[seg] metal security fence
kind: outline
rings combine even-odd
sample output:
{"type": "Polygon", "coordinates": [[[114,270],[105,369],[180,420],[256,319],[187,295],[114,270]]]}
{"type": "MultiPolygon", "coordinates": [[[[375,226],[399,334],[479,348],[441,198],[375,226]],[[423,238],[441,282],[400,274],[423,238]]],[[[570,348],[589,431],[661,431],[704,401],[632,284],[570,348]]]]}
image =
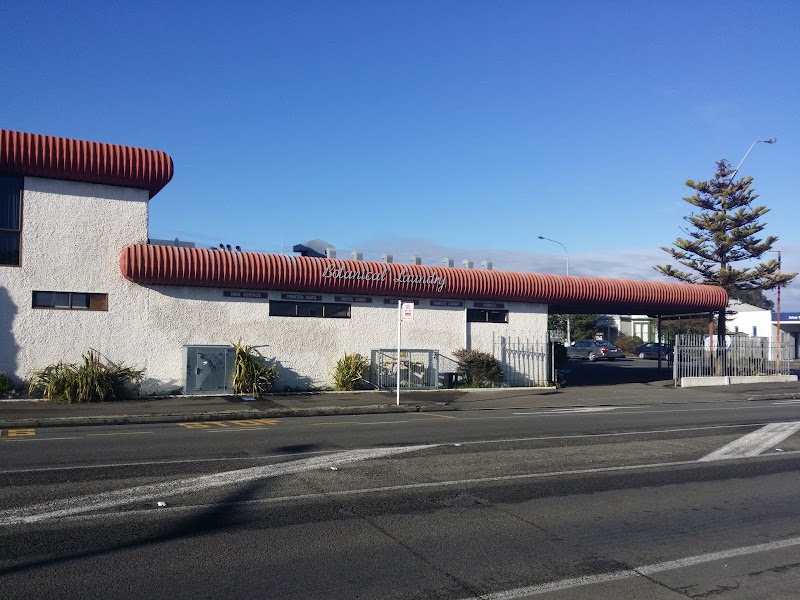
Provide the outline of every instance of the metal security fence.
{"type": "MultiPolygon", "coordinates": [[[[401,349],[399,357],[400,365],[400,387],[406,389],[437,389],[440,383],[439,376],[439,354],[437,350],[423,349],[401,349]]],[[[371,351],[370,382],[380,389],[396,389],[398,381],[398,349],[379,349],[371,351]]]]}
{"type": "Polygon", "coordinates": [[[779,347],[774,339],[763,337],[726,336],[724,347],[720,346],[716,337],[681,334],[676,337],[673,368],[674,378],[677,383],[684,377],[741,376],[751,376],[785,374],[790,374],[790,361],[793,350],[790,341],[783,341],[779,347]]]}
{"type": "Polygon", "coordinates": [[[504,376],[503,385],[509,387],[530,387],[545,386],[554,379],[552,371],[551,354],[551,345],[546,341],[515,337],[500,336],[493,339],[493,356],[499,360],[504,376]]]}

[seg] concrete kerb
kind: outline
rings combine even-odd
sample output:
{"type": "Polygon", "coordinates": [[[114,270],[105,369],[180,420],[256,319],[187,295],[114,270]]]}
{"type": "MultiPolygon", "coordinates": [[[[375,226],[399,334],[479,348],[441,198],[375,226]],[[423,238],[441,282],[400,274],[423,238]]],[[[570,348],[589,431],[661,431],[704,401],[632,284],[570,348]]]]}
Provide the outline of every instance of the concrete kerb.
{"type": "MultiPolygon", "coordinates": [[[[512,390],[481,390],[453,392],[434,398],[427,394],[407,399],[399,405],[386,402],[371,404],[331,406],[330,402],[337,402],[329,397],[327,406],[248,406],[234,409],[226,407],[206,406],[163,407],[161,411],[140,410],[138,414],[126,413],[124,405],[114,403],[114,410],[119,409],[118,414],[97,414],[45,416],[45,414],[21,414],[16,418],[0,418],[0,429],[110,425],[121,425],[261,419],[424,412],[514,410],[579,408],[587,406],[630,406],[646,404],[666,405],[693,402],[719,402],[719,397],[686,396],[680,393],[680,388],[669,388],[679,393],[642,402],[637,390],[613,397],[597,397],[589,402],[560,395],[560,401],[542,388],[536,388],[542,393],[533,407],[531,402],[519,402],[515,395],[529,390],[516,388],[512,390]]],[[[800,399],[800,392],[753,390],[749,393],[730,394],[732,388],[726,388],[724,401],[732,402],[800,399]]]]}

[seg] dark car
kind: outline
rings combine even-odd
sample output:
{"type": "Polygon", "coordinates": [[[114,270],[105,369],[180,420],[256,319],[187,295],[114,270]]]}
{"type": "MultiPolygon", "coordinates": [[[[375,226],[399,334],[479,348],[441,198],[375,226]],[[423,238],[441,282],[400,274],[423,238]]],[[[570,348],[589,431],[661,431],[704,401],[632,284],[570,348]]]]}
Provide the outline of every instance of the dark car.
{"type": "Polygon", "coordinates": [[[602,359],[613,360],[617,358],[624,358],[624,353],[618,347],[604,340],[580,340],[575,342],[566,349],[570,358],[574,358],[587,359],[591,361],[602,359]]]}
{"type": "Polygon", "coordinates": [[[660,343],[662,344],[650,342],[637,347],[632,352],[641,359],[657,359],[659,355],[659,350],[662,359],[671,360],[673,352],[673,348],[671,345],[660,343]]]}

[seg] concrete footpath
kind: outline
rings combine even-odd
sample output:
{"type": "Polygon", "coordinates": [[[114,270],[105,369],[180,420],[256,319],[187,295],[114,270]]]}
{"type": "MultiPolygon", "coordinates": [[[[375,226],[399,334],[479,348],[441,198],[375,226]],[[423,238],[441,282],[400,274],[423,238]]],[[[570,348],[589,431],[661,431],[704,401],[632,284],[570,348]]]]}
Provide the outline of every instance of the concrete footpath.
{"type": "Polygon", "coordinates": [[[398,407],[395,392],[374,391],[358,392],[331,392],[272,395],[261,399],[249,401],[239,396],[177,396],[88,404],[63,404],[32,400],[0,400],[0,429],[70,426],[135,424],[337,415],[371,414],[426,411],[475,411],[484,410],[675,404],[695,402],[732,402],[800,399],[800,383],[770,383],[694,388],[674,388],[670,382],[659,381],[651,383],[629,383],[613,385],[567,387],[563,389],[517,388],[439,390],[435,391],[402,391],[398,407]]]}

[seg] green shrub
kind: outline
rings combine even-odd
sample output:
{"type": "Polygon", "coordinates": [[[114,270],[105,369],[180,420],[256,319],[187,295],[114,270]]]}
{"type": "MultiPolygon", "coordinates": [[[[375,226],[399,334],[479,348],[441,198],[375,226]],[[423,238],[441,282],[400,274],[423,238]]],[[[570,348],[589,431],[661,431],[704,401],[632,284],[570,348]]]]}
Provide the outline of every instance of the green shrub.
{"type": "Polygon", "coordinates": [[[463,375],[465,384],[470,387],[489,387],[502,382],[503,374],[499,361],[494,357],[487,353],[474,350],[462,349],[454,352],[454,356],[457,360],[459,373],[463,375]]]}
{"type": "Polygon", "coordinates": [[[102,358],[98,352],[91,350],[83,355],[81,365],[61,362],[34,372],[29,383],[29,394],[34,395],[41,394],[43,398],[52,401],[74,403],[100,402],[120,399],[131,395],[141,381],[144,371],[111,362],[102,358]]]}
{"type": "Polygon", "coordinates": [[[342,358],[337,361],[334,371],[334,388],[338,391],[352,391],[360,381],[365,381],[364,377],[364,373],[369,364],[368,359],[356,353],[346,354],[342,358]]]}
{"type": "Polygon", "coordinates": [[[0,371],[0,394],[6,394],[11,392],[14,387],[12,382],[9,376],[5,372],[0,371]]]}
{"type": "Polygon", "coordinates": [[[634,349],[644,343],[640,337],[636,336],[625,336],[617,339],[614,343],[617,346],[626,354],[632,354],[634,349]]]}
{"type": "Polygon", "coordinates": [[[242,344],[241,340],[234,345],[235,355],[233,381],[233,389],[235,394],[246,394],[258,397],[271,390],[274,382],[279,376],[277,366],[273,364],[267,364],[265,359],[251,346],[242,344]]]}

